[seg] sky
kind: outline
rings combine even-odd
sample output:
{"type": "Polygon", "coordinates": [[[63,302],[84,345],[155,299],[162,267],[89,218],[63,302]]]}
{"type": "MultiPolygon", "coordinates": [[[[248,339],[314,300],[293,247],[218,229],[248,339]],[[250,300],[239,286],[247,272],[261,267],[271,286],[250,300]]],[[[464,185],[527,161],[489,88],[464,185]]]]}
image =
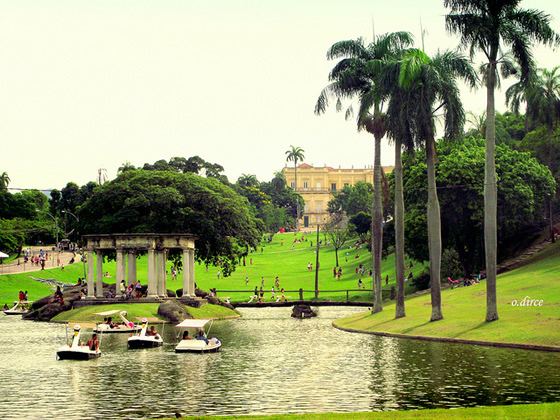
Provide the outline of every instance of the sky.
{"type": "MultiPolygon", "coordinates": [[[[81,185],[97,178],[98,169],[105,168],[110,179],[115,177],[118,167],[127,161],[137,166],[176,156],[199,156],[208,161],[221,164],[231,182],[242,174],[254,174],[264,182],[285,165],[285,152],[291,144],[305,149],[305,162],[318,166],[362,167],[373,164],[373,142],[370,134],[357,132],[355,121],[348,121],[332,107],[325,115],[315,116],[314,105],[335,62],[326,60],[326,51],[336,41],[361,37],[370,42],[373,34],[403,30],[413,33],[420,47],[420,20],[425,30],[425,48],[428,53],[457,46],[457,38],[445,33],[443,0],[302,0],[204,0],[56,0],[0,0],[0,173],[6,171],[11,179],[10,187],[46,189],[61,188],[70,180],[81,185]]],[[[521,6],[543,10],[553,17],[553,28],[560,32],[560,2],[553,0],[525,0],[521,6]]],[[[485,91],[463,88],[462,94],[465,110],[480,113],[485,109],[485,91]]],[[[539,46],[534,54],[540,68],[559,65],[558,52],[539,46]]],[[[392,165],[394,151],[385,141],[382,150],[382,165],[392,165]]],[[[504,111],[503,91],[497,93],[497,111],[504,111]]]]}

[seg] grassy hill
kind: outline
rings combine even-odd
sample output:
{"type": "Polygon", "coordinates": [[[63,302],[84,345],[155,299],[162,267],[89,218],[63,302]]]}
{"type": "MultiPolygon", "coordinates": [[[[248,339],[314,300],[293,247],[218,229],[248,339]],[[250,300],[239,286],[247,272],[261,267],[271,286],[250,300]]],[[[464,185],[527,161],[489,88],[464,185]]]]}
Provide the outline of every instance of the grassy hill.
{"type": "Polygon", "coordinates": [[[560,243],[556,243],[535,256],[527,265],[498,276],[497,289],[499,320],[491,323],[485,323],[486,294],[484,281],[477,285],[446,290],[442,291],[443,321],[429,322],[431,307],[429,294],[412,298],[406,301],[406,318],[394,319],[394,304],[388,305],[383,312],[374,315],[365,313],[335,321],[335,326],[363,331],[387,332],[400,334],[512,343],[535,344],[551,346],[560,346],[560,243]],[[520,306],[524,298],[542,301],[542,306],[520,306]]]}
{"type": "MultiPolygon", "coordinates": [[[[310,291],[314,289],[314,271],[307,271],[307,265],[310,261],[315,268],[315,234],[308,234],[304,236],[307,241],[293,243],[295,237],[293,233],[276,234],[271,243],[267,243],[246,258],[246,266],[240,265],[230,277],[218,276],[219,268],[211,266],[207,268],[203,265],[198,264],[195,270],[196,283],[200,287],[207,290],[212,287],[222,290],[245,290],[241,293],[226,293],[221,296],[230,296],[232,300],[247,300],[255,286],[261,287],[261,275],[265,280],[264,291],[269,292],[274,283],[274,277],[279,276],[280,286],[288,290],[298,290],[300,287],[310,291]],[[245,284],[245,277],[249,277],[249,284],[245,284]]],[[[335,253],[332,246],[321,247],[320,256],[319,289],[323,291],[319,297],[323,299],[346,299],[345,289],[358,289],[358,276],[354,270],[362,263],[366,268],[366,273],[363,277],[364,292],[352,292],[351,300],[372,300],[372,283],[368,273],[371,266],[371,255],[364,246],[359,249],[353,248],[351,240],[339,253],[339,263],[343,269],[343,275],[339,281],[333,277],[332,270],[335,265],[335,253]]],[[[17,293],[20,288],[29,290],[31,299],[36,299],[51,292],[46,286],[41,285],[33,288],[34,281],[30,277],[52,278],[69,283],[76,283],[78,277],[84,277],[84,263],[68,264],[62,271],[59,267],[38,272],[6,275],[0,276],[0,303],[11,301],[17,298],[17,293]]],[[[394,255],[389,255],[383,262],[383,280],[388,275],[390,284],[383,286],[388,289],[395,284],[394,255]]],[[[142,257],[137,260],[137,275],[143,285],[147,284],[147,257],[142,257]]],[[[183,287],[180,277],[174,282],[169,273],[172,264],[168,263],[167,287],[173,290],[183,287]]],[[[103,278],[106,283],[113,283],[115,276],[115,261],[104,263],[104,271],[110,272],[111,278],[103,278]]],[[[412,268],[406,271],[418,275],[425,266],[414,262],[412,268]]],[[[288,292],[286,297],[294,299],[299,295],[295,292],[288,292]]],[[[314,293],[305,293],[304,298],[311,298],[314,293]]],[[[297,236],[300,240],[303,234],[297,236]]],[[[265,297],[270,298],[268,292],[265,297]]],[[[320,239],[325,240],[322,234],[320,239]]]]}

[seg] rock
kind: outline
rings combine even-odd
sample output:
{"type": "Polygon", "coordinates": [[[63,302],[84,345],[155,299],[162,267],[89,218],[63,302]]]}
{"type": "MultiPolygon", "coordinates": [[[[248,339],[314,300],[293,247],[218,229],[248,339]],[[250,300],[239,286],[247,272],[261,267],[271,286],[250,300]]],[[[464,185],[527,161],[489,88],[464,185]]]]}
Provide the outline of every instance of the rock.
{"type": "Polygon", "coordinates": [[[174,300],[167,300],[159,305],[157,314],[174,324],[178,323],[188,318],[192,318],[184,308],[181,304],[174,300]]]}
{"type": "Polygon", "coordinates": [[[50,321],[54,317],[60,313],[72,309],[72,302],[66,299],[62,305],[57,302],[49,303],[27,314],[23,315],[23,319],[27,320],[44,321],[50,321]]]}
{"type": "Polygon", "coordinates": [[[175,293],[176,293],[176,296],[180,298],[181,297],[183,296],[183,289],[181,288],[179,289],[177,289],[175,293]]]}
{"type": "Polygon", "coordinates": [[[210,305],[211,304],[223,306],[233,310],[236,309],[231,304],[220,300],[220,299],[214,296],[207,295],[206,298],[206,299],[210,305]]]}
{"type": "Polygon", "coordinates": [[[170,297],[177,297],[176,293],[173,291],[169,289],[167,289],[167,296],[170,297]]]}
{"type": "Polygon", "coordinates": [[[308,305],[301,304],[297,305],[294,305],[291,316],[295,318],[307,318],[316,317],[317,313],[311,309],[312,308],[308,305]]]}
{"type": "Polygon", "coordinates": [[[208,296],[208,292],[205,291],[198,288],[196,289],[195,290],[195,295],[196,297],[205,298],[208,296]]]}

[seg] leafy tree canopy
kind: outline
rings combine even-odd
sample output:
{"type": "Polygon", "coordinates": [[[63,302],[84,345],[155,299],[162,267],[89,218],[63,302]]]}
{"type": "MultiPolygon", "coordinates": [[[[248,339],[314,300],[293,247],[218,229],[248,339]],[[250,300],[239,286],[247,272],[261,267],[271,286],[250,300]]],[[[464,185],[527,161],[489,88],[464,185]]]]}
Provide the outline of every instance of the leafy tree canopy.
{"type": "MultiPolygon", "coordinates": [[[[440,141],[438,145],[438,159],[437,178],[438,192],[441,203],[442,237],[444,248],[454,248],[459,255],[466,272],[483,267],[483,219],[484,205],[483,201],[484,179],[484,139],[470,138],[455,143],[440,141]]],[[[530,228],[537,226],[542,222],[545,198],[555,190],[555,182],[549,170],[528,153],[517,151],[504,143],[497,146],[496,157],[498,180],[498,238],[500,249],[511,250],[511,244],[519,244],[530,228]]],[[[419,154],[413,157],[409,156],[405,157],[404,183],[406,214],[406,234],[407,252],[417,260],[428,260],[426,224],[426,166],[419,154]]]]}
{"type": "Polygon", "coordinates": [[[150,170],[126,170],[115,179],[98,188],[79,210],[81,233],[154,232],[162,233],[183,232],[192,233],[200,238],[196,241],[196,259],[209,264],[221,265],[225,275],[233,271],[240,252],[248,247],[256,247],[261,236],[257,221],[249,209],[247,201],[230,188],[215,179],[201,177],[190,173],[150,170]]]}

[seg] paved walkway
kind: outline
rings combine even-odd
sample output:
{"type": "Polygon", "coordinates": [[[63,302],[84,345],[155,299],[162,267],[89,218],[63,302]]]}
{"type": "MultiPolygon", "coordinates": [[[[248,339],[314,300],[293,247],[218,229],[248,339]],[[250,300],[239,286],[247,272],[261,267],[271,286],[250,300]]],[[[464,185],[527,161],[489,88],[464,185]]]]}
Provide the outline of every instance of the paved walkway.
{"type": "MultiPolygon", "coordinates": [[[[51,246],[39,247],[40,246],[29,247],[33,253],[38,254],[40,249],[44,249],[48,254],[48,258],[45,263],[45,269],[60,267],[62,265],[68,265],[73,256],[76,262],[81,262],[81,256],[78,254],[75,255],[71,252],[66,251],[60,252],[53,252],[51,246]]],[[[19,259],[14,260],[7,264],[0,264],[0,274],[11,274],[28,272],[41,271],[41,266],[33,264],[30,262],[24,263],[24,259],[22,255],[19,259]]]]}

